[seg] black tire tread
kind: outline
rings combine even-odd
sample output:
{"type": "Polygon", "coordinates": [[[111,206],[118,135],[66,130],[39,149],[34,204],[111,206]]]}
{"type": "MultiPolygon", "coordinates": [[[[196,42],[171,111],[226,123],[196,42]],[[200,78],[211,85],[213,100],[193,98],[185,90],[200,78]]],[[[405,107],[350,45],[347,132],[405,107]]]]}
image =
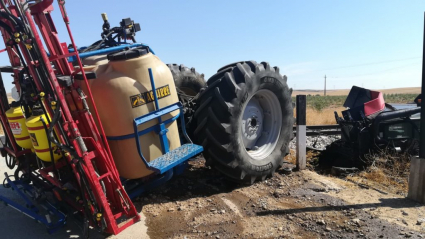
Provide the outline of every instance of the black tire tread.
{"type": "MultiPolygon", "coordinates": [[[[196,68],[189,68],[183,65],[184,64],[177,65],[179,64],[167,64],[173,76],[175,83],[176,87],[184,92],[184,88],[188,88],[192,90],[197,93],[199,93],[200,92],[202,88],[206,88],[207,84],[204,78],[204,74],[200,74],[194,69],[196,68]]],[[[188,91],[184,93],[188,94],[188,91]]]]}
{"type": "MultiPolygon", "coordinates": [[[[278,78],[286,90],[285,94],[290,96],[290,91],[286,83],[286,76],[281,76],[278,67],[272,67],[266,62],[258,63],[254,61],[242,61],[227,65],[219,69],[217,73],[209,79],[207,83],[208,87],[199,97],[200,105],[195,114],[195,118],[198,124],[194,134],[196,142],[204,147],[204,156],[207,160],[207,164],[212,166],[231,179],[239,182],[251,184],[258,180],[263,180],[267,177],[272,175],[277,168],[282,165],[283,160],[274,165],[272,169],[268,170],[267,174],[259,175],[248,174],[235,158],[233,150],[230,146],[231,124],[232,113],[240,106],[233,104],[241,97],[242,89],[248,84],[250,84],[251,78],[256,74],[264,73],[264,71],[278,78]]],[[[281,135],[287,143],[281,148],[282,152],[287,153],[289,148],[287,144],[293,138],[291,125],[291,135],[281,135]]],[[[292,111],[290,117],[293,122],[292,111]]]]}

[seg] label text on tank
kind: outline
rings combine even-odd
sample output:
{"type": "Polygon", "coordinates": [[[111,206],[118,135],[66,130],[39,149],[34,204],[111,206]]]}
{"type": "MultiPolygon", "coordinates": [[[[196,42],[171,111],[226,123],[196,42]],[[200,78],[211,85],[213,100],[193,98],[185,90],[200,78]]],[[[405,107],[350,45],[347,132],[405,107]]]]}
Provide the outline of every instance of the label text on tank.
{"type": "MultiPolygon", "coordinates": [[[[146,104],[154,101],[154,95],[152,90],[150,91],[135,95],[129,97],[131,102],[132,108],[135,108],[146,104]]],[[[158,98],[158,100],[165,97],[169,96],[171,94],[170,92],[169,85],[165,85],[156,89],[156,93],[158,98]]]]}

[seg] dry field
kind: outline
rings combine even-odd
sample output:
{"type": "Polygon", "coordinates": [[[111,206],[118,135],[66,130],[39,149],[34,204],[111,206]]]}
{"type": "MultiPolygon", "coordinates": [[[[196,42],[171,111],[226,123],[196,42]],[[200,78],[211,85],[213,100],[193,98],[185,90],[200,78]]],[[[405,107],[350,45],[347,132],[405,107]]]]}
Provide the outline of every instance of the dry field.
{"type": "Polygon", "coordinates": [[[320,111],[315,110],[309,107],[306,112],[307,116],[307,125],[325,125],[336,124],[335,116],[334,115],[334,111],[337,111],[340,116],[342,111],[346,109],[343,107],[330,107],[320,111]]]}
{"type": "MultiPolygon", "coordinates": [[[[345,110],[345,107],[338,107],[334,106],[336,107],[328,107],[321,111],[318,111],[310,107],[307,107],[306,113],[307,117],[306,121],[307,125],[327,125],[336,124],[336,122],[334,114],[335,110],[339,115],[341,115],[341,111],[345,110]]],[[[296,114],[294,109],[294,117],[296,117],[296,114]]]]}
{"type": "MultiPolygon", "coordinates": [[[[383,89],[375,89],[373,90],[379,91],[385,94],[418,94],[422,91],[420,87],[405,87],[407,88],[403,88],[383,89]]],[[[301,94],[306,95],[310,94],[311,95],[315,95],[320,94],[318,95],[323,95],[323,90],[294,90],[292,95],[295,96],[295,95],[299,95],[301,94]]],[[[327,90],[327,95],[331,96],[344,95],[348,95],[350,89],[339,89],[337,90],[327,90]]]]}
{"type": "MultiPolygon", "coordinates": [[[[327,96],[333,96],[330,98],[339,98],[329,104],[325,102],[324,106],[327,104],[330,106],[326,106],[321,110],[317,110],[313,104],[316,99],[320,100],[323,97],[311,97],[314,96],[319,95],[323,96],[323,91],[319,90],[299,90],[293,91],[293,97],[300,94],[305,95],[312,95],[307,97],[307,125],[321,125],[336,124],[334,113],[336,110],[340,116],[342,111],[346,109],[342,105],[345,100],[345,96],[347,96],[350,90],[348,89],[343,89],[341,90],[331,90],[327,91],[327,96]],[[308,101],[312,99],[313,103],[308,101]],[[342,98],[337,96],[343,96],[342,98]]],[[[382,90],[376,90],[387,94],[397,94],[395,95],[389,95],[385,96],[387,103],[405,103],[412,102],[415,95],[420,93],[421,89],[420,87],[411,87],[407,88],[398,88],[382,90]],[[407,101],[405,94],[412,94],[407,96],[413,98],[407,101]]]]}

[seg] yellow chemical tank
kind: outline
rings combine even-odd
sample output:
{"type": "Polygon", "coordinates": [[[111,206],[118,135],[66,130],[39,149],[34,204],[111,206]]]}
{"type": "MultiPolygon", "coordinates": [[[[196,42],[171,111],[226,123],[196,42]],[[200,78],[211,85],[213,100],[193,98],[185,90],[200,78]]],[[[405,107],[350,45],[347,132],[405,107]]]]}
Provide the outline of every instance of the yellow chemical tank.
{"type": "MultiPolygon", "coordinates": [[[[127,136],[134,133],[133,120],[155,110],[152,94],[148,68],[152,69],[159,100],[159,104],[161,108],[177,102],[178,98],[171,72],[165,64],[156,56],[149,52],[148,48],[134,48],[129,50],[108,55],[109,61],[102,57],[93,57],[85,60],[84,64],[95,62],[96,66],[86,66],[96,73],[97,78],[88,80],[93,96],[103,126],[118,170],[122,177],[132,179],[148,176],[152,171],[147,169],[143,163],[138,153],[135,138],[117,139],[121,136],[127,136]],[[116,140],[111,140],[112,136],[116,140]]],[[[140,137],[142,153],[148,162],[162,155],[161,146],[158,135],[153,131],[140,137]]],[[[181,145],[176,121],[166,126],[168,130],[167,135],[171,151],[181,145]]],[[[159,122],[155,120],[139,126],[139,132],[159,122]]],[[[161,117],[165,120],[177,115],[178,111],[161,117]]],[[[77,81],[83,90],[87,90],[82,81],[77,81]]]]}
{"type": "Polygon", "coordinates": [[[21,147],[25,149],[32,149],[33,147],[26,125],[25,120],[24,114],[18,102],[12,102],[11,107],[10,109],[6,111],[6,116],[9,122],[10,127],[13,135],[17,144],[21,147]]]}
{"type": "MultiPolygon", "coordinates": [[[[52,162],[49,145],[47,137],[45,128],[41,120],[42,117],[48,129],[49,125],[46,116],[41,109],[38,109],[33,111],[33,115],[26,120],[26,124],[31,140],[33,146],[37,157],[46,162],[52,162]]],[[[51,143],[51,148],[53,151],[53,158],[55,162],[61,158],[61,154],[56,152],[57,146],[53,143],[51,143]]],[[[50,121],[50,115],[49,118],[50,121]]]]}

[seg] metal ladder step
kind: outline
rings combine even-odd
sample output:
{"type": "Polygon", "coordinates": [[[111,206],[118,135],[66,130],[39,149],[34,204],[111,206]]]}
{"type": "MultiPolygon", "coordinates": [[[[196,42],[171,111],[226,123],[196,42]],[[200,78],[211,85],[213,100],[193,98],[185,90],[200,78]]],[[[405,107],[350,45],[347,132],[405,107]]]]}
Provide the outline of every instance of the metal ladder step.
{"type": "Polygon", "coordinates": [[[195,144],[185,144],[157,158],[152,161],[148,162],[148,166],[153,170],[161,174],[165,172],[188,159],[193,157],[202,152],[203,151],[203,147],[195,144]]]}

